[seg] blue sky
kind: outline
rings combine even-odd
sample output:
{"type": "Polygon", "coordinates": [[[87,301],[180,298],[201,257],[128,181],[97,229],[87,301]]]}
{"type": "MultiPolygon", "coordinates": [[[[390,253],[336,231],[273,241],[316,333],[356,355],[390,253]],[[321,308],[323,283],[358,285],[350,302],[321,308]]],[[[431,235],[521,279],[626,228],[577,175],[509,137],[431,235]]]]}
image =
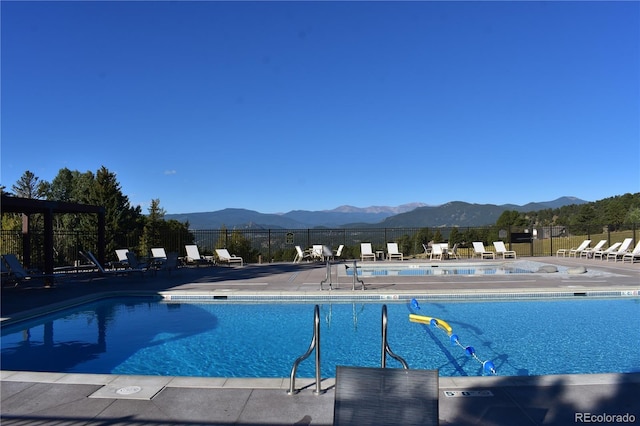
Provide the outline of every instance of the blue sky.
{"type": "Polygon", "coordinates": [[[1,2],[1,183],[9,189],[27,169],[43,180],[52,181],[61,168],[96,172],[102,165],[116,174],[124,193],[145,212],[153,198],[169,213],[210,211],[233,207],[271,213],[295,210],[325,210],[346,204],[361,207],[421,202],[436,206],[451,201],[500,204],[545,201],[568,195],[591,201],[640,190],[640,2],[67,2],[1,2]]]}

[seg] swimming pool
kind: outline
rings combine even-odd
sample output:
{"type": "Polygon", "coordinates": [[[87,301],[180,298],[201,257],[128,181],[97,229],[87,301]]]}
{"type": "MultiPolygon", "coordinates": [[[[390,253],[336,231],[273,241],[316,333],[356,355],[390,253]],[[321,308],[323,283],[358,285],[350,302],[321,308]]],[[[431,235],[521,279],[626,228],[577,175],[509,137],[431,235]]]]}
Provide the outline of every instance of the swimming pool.
{"type": "MultiPolygon", "coordinates": [[[[420,300],[421,309],[417,312],[408,301],[367,302],[363,301],[341,302],[319,301],[321,320],[322,377],[334,377],[336,365],[380,366],[381,324],[381,303],[387,304],[389,345],[394,352],[404,358],[411,368],[439,369],[441,376],[483,375],[482,366],[458,347],[452,345],[446,333],[427,325],[408,322],[410,312],[437,317],[448,322],[464,345],[474,347],[478,357],[493,362],[499,375],[517,376],[580,373],[640,372],[640,300],[636,297],[606,299],[588,298],[522,301],[451,302],[420,300]]],[[[4,370],[218,377],[288,377],[294,360],[308,349],[312,335],[314,303],[238,303],[227,301],[203,303],[170,303],[148,298],[110,298],[3,328],[1,362],[4,370]]],[[[314,359],[307,359],[299,366],[298,377],[315,377],[314,359]]],[[[387,358],[387,367],[401,367],[395,360],[387,358]]]]}
{"type": "MultiPolygon", "coordinates": [[[[535,273],[538,268],[534,269],[530,264],[524,267],[511,263],[488,263],[484,264],[474,263],[466,264],[462,263],[450,264],[400,263],[396,264],[364,265],[361,264],[357,266],[359,276],[364,277],[387,276],[417,276],[440,275],[487,275],[528,274],[535,273]]],[[[353,266],[346,265],[344,273],[347,276],[353,276],[353,266]]]]}
{"type": "MultiPolygon", "coordinates": [[[[579,274],[583,277],[602,277],[615,276],[616,274],[598,269],[590,268],[577,272],[566,266],[556,265],[530,260],[484,260],[467,262],[463,261],[445,262],[356,262],[359,277],[381,277],[390,276],[394,277],[427,276],[484,276],[533,274],[544,275],[551,277],[559,275],[579,274]]],[[[353,276],[354,266],[348,263],[337,269],[339,276],[353,276]]]]}

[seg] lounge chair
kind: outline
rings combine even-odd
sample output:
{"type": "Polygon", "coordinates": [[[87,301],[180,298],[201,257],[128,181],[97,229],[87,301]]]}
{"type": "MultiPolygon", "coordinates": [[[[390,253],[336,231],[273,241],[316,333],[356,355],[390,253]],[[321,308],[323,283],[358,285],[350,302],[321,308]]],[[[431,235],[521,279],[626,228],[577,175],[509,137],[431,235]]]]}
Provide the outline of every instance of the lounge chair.
{"type": "Polygon", "coordinates": [[[474,256],[478,256],[482,259],[495,259],[495,252],[486,250],[483,243],[481,242],[473,242],[474,256]]]}
{"type": "Polygon", "coordinates": [[[591,242],[591,240],[585,240],[580,246],[574,249],[573,248],[569,250],[569,257],[577,257],[586,249],[587,249],[591,242]]]}
{"type": "Polygon", "coordinates": [[[129,264],[130,268],[128,270],[144,271],[148,270],[150,265],[144,262],[139,261],[137,257],[134,252],[129,251],[128,253],[127,251],[127,257],[129,264]]]}
{"type": "Polygon", "coordinates": [[[605,250],[597,250],[593,252],[593,257],[595,258],[599,258],[602,260],[606,258],[607,258],[608,254],[618,250],[622,243],[621,242],[617,242],[615,243],[605,250]]]}
{"type": "Polygon", "coordinates": [[[296,250],[296,255],[294,259],[293,263],[300,263],[301,260],[307,259],[307,260],[311,258],[311,254],[306,250],[302,250],[301,246],[295,246],[296,250]]]}
{"type": "Polygon", "coordinates": [[[375,261],[376,260],[376,256],[374,252],[372,251],[372,247],[371,243],[361,243],[361,260],[363,261],[366,259],[371,259],[375,261]]]}
{"type": "Polygon", "coordinates": [[[323,261],[324,257],[323,245],[319,244],[314,244],[311,249],[311,258],[314,260],[318,260],[323,261]]]}
{"type": "Polygon", "coordinates": [[[153,259],[166,260],[167,256],[166,252],[164,248],[151,248],[151,256],[153,259]]]}
{"type": "Polygon", "coordinates": [[[601,250],[603,246],[607,243],[607,239],[603,239],[598,242],[594,247],[590,248],[588,247],[581,251],[580,256],[580,257],[591,258],[593,257],[594,252],[601,250]]]}
{"type": "Polygon", "coordinates": [[[387,259],[389,260],[398,259],[403,262],[403,253],[399,252],[398,245],[397,243],[387,243],[387,259]]]}
{"type": "Polygon", "coordinates": [[[128,260],[126,256],[126,253],[130,250],[126,249],[116,249],[115,252],[117,257],[117,261],[111,265],[117,268],[117,267],[126,268],[130,265],[128,265],[128,260]]]}
{"type": "Polygon", "coordinates": [[[11,281],[15,281],[14,287],[25,282],[33,280],[43,280],[48,285],[55,284],[55,274],[47,274],[33,273],[26,270],[18,259],[14,254],[4,254],[2,257],[2,261],[7,268],[2,270],[6,272],[7,278],[11,281]]]}
{"type": "Polygon", "coordinates": [[[503,241],[494,241],[493,244],[497,254],[502,254],[504,260],[508,257],[511,258],[516,259],[517,256],[515,251],[513,250],[507,250],[503,241]]]}
{"type": "Polygon", "coordinates": [[[212,262],[201,256],[198,249],[197,245],[185,245],[185,249],[187,254],[184,260],[188,264],[197,264],[198,267],[201,264],[211,264],[212,262]]]}
{"type": "Polygon", "coordinates": [[[431,252],[431,243],[428,244],[422,243],[422,246],[424,250],[424,254],[430,256],[431,252]]]}
{"type": "Polygon", "coordinates": [[[569,249],[564,248],[562,249],[558,249],[556,252],[556,257],[559,257],[561,255],[566,258],[567,254],[570,258],[573,254],[573,258],[574,257],[588,247],[591,242],[590,238],[589,240],[585,240],[577,247],[573,247],[569,249]]]}
{"type": "Polygon", "coordinates": [[[621,260],[624,254],[629,252],[629,248],[632,244],[633,238],[628,238],[624,239],[619,249],[616,251],[611,252],[607,254],[606,260],[609,261],[612,257],[616,263],[619,257],[621,260]]]}
{"type": "Polygon", "coordinates": [[[451,249],[447,248],[446,253],[449,258],[453,258],[458,259],[459,257],[457,253],[458,243],[455,243],[453,247],[451,249]]]}
{"type": "MultiPolygon", "coordinates": [[[[141,273],[143,276],[147,269],[138,269],[134,267],[130,261],[129,264],[129,268],[125,269],[105,269],[95,257],[92,252],[88,251],[80,251],[80,253],[85,259],[91,263],[97,268],[99,273],[104,276],[113,275],[128,275],[132,273],[141,273]]],[[[132,254],[135,260],[135,255],[131,252],[127,251],[127,255],[132,254]]]]}
{"type": "Polygon", "coordinates": [[[343,249],[344,249],[344,245],[342,243],[338,248],[336,252],[334,253],[333,257],[334,259],[337,258],[341,257],[343,249]]]}
{"type": "Polygon", "coordinates": [[[438,409],[439,381],[438,370],[336,366],[336,370],[333,424],[337,426],[344,425],[401,425],[405,426],[418,425],[438,425],[439,413],[438,409]]]}
{"type": "Polygon", "coordinates": [[[164,265],[167,260],[167,254],[164,248],[151,248],[151,256],[149,260],[149,265],[154,268],[159,269],[163,269],[164,265]]]}
{"type": "Polygon", "coordinates": [[[155,267],[159,270],[167,271],[170,275],[172,271],[177,270],[179,266],[179,262],[178,253],[174,252],[169,252],[166,256],[165,261],[155,267]]]}
{"type": "Polygon", "coordinates": [[[638,242],[638,243],[632,251],[627,253],[623,254],[622,259],[623,264],[627,258],[628,259],[629,259],[631,263],[635,263],[635,259],[640,259],[640,242],[638,242]]]}
{"type": "Polygon", "coordinates": [[[216,253],[220,262],[227,263],[230,267],[232,263],[239,263],[242,268],[243,264],[243,258],[238,256],[232,255],[229,253],[227,249],[216,249],[216,253]]]}
{"type": "Polygon", "coordinates": [[[434,260],[434,257],[438,259],[438,260],[442,260],[444,254],[442,245],[443,244],[435,243],[431,245],[430,260],[434,260]]]}

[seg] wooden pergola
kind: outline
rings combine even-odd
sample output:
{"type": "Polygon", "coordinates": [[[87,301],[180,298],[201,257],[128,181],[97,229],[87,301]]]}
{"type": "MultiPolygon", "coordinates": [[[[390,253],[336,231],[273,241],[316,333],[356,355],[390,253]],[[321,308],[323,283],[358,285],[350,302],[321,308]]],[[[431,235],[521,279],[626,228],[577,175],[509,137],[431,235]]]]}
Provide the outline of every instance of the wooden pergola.
{"type": "MultiPolygon", "coordinates": [[[[98,227],[97,258],[102,263],[104,262],[105,252],[105,208],[101,206],[97,206],[65,202],[31,199],[9,196],[3,193],[1,197],[0,211],[10,213],[23,213],[27,218],[31,214],[42,214],[44,218],[44,273],[51,275],[54,271],[54,259],[53,218],[55,214],[66,213],[97,214],[98,218],[98,227]]],[[[23,251],[22,255],[27,266],[30,262],[31,256],[31,246],[29,237],[28,220],[23,220],[22,232],[24,237],[23,251]]]]}

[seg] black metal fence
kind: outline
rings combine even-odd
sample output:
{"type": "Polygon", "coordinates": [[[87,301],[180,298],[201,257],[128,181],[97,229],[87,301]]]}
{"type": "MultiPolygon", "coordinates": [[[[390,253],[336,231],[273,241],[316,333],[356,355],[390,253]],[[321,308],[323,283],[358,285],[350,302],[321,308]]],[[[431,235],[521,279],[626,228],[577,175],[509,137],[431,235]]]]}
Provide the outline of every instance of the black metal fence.
{"type": "MultiPolygon", "coordinates": [[[[463,257],[473,257],[472,241],[481,241],[490,248],[493,241],[503,240],[510,250],[515,250],[519,256],[551,256],[559,249],[569,249],[577,246],[585,239],[591,239],[593,245],[604,238],[610,244],[628,238],[637,241],[637,223],[623,226],[600,225],[578,226],[552,226],[531,228],[513,227],[502,229],[495,226],[479,227],[385,228],[311,229],[299,229],[191,230],[187,236],[178,232],[159,235],[158,246],[164,247],[167,252],[175,252],[184,257],[186,244],[196,244],[202,255],[213,255],[215,248],[227,248],[231,253],[243,257],[246,263],[261,263],[291,261],[295,258],[296,244],[304,249],[316,244],[321,244],[335,249],[340,245],[344,245],[342,259],[360,258],[360,242],[370,242],[375,251],[386,251],[386,242],[397,242],[405,257],[421,257],[424,253],[423,245],[432,242],[448,242],[450,246],[458,243],[458,253],[463,257]]],[[[68,266],[82,263],[84,259],[79,254],[80,250],[97,251],[97,234],[89,232],[67,231],[54,232],[54,244],[55,266],[68,266]]],[[[34,232],[23,234],[19,231],[1,230],[0,235],[0,252],[5,253],[14,253],[21,257],[26,239],[30,239],[31,249],[31,265],[24,265],[34,268],[42,268],[44,256],[42,233],[34,232]]],[[[128,248],[143,257],[149,254],[140,252],[141,237],[138,233],[116,234],[109,244],[106,261],[115,260],[115,253],[110,248],[128,248]]]]}

